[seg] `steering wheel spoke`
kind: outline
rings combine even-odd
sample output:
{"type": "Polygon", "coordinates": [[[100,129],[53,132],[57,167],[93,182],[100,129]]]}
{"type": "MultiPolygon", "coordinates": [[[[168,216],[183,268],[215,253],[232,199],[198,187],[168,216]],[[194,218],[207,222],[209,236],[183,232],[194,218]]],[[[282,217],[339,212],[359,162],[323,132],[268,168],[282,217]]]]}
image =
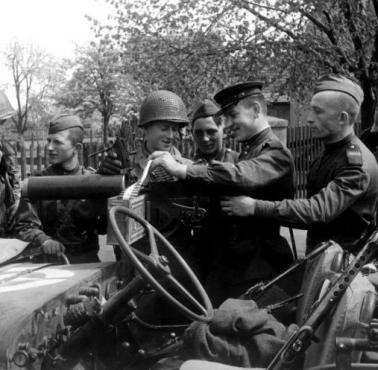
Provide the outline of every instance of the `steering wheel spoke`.
{"type": "Polygon", "coordinates": [[[188,318],[199,321],[208,322],[212,319],[213,311],[213,307],[207,294],[198,279],[185,261],[166,238],[155,228],[144,219],[127,208],[122,206],[115,206],[110,209],[109,218],[120,246],[133,264],[144,280],[154,288],[156,292],[173,304],[188,318]],[[128,244],[123,236],[117,223],[116,213],[120,212],[132,218],[143,226],[147,234],[148,240],[150,247],[150,256],[133,248],[128,244]],[[199,302],[172,274],[167,260],[159,254],[155,238],[156,236],[167,250],[171,253],[189,278],[200,298],[199,302]],[[168,283],[185,299],[187,304],[182,303],[167,290],[163,285],[168,283]],[[199,313],[193,311],[192,307],[199,313]]]}
{"type": "Polygon", "coordinates": [[[177,289],[181,294],[183,294],[186,299],[194,306],[199,310],[200,310],[202,315],[207,313],[206,308],[201,305],[196,298],[194,298],[192,294],[175,278],[171,275],[168,275],[166,279],[171,283],[173,287],[177,289]]]}

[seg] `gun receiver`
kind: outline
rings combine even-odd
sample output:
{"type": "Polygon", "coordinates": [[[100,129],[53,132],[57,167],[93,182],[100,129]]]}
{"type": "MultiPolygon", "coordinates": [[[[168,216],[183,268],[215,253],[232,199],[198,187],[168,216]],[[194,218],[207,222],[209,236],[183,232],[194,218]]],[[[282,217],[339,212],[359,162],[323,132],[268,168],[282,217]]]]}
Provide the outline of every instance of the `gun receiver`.
{"type": "Polygon", "coordinates": [[[344,293],[358,273],[362,270],[363,267],[376,252],[378,245],[378,232],[376,229],[370,237],[360,252],[333,284],[329,290],[310,314],[306,321],[281,349],[268,366],[266,370],[286,370],[293,369],[295,365],[295,360],[299,358],[306,350],[310,345],[314,333],[327,315],[336,305],[342,297],[344,293]]]}

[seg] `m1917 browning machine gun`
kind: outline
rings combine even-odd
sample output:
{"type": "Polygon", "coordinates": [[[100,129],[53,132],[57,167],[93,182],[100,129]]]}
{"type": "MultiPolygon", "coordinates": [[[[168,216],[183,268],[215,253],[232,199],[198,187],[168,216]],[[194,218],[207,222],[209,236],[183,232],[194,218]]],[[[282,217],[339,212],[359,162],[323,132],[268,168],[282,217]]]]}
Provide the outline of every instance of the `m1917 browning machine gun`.
{"type": "Polygon", "coordinates": [[[341,274],[332,285],[313,309],[304,323],[291,337],[285,345],[281,349],[268,366],[266,370],[283,370],[294,369],[298,360],[305,352],[310,345],[314,337],[315,332],[325,318],[337,304],[358,273],[362,270],[363,266],[367,263],[376,252],[378,247],[378,232],[376,229],[369,238],[365,245],[355,258],[341,274]]]}

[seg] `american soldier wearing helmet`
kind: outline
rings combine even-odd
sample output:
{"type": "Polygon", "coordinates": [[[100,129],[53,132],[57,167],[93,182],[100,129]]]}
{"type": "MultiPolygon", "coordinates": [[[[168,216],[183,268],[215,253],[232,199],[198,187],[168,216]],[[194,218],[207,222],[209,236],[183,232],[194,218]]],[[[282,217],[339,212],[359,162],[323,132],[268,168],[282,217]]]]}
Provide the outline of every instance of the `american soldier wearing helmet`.
{"type": "MultiPolygon", "coordinates": [[[[138,127],[142,128],[144,132],[144,139],[142,145],[138,149],[133,159],[132,166],[132,174],[139,178],[143,171],[148,160],[149,155],[156,150],[169,152],[174,158],[180,162],[185,162],[179,151],[174,145],[175,141],[179,135],[179,130],[189,123],[186,108],[181,98],[173,92],[165,90],[158,90],[151,93],[143,102],[140,109],[140,114],[138,127]]],[[[121,160],[123,153],[118,153],[110,152],[101,165],[98,172],[107,175],[119,173],[124,165],[121,160]]],[[[161,168],[157,168],[150,176],[152,180],[157,179],[166,180],[173,179],[161,168]]]]}
{"type": "MultiPolygon", "coordinates": [[[[174,145],[179,135],[179,130],[186,126],[189,122],[187,112],[184,104],[181,98],[173,92],[165,90],[157,90],[149,94],[142,103],[140,110],[138,126],[143,130],[144,134],[143,141],[139,147],[131,162],[127,164],[123,162],[124,156],[120,149],[121,146],[115,146],[115,150],[110,152],[99,167],[98,173],[106,175],[120,174],[121,169],[130,165],[132,166],[131,174],[139,179],[142,174],[151,153],[157,150],[169,152],[179,163],[187,163],[191,161],[182,157],[180,152],[174,145]]],[[[149,220],[157,229],[166,234],[170,234],[169,240],[174,246],[183,245],[190,237],[190,230],[183,227],[180,222],[180,210],[171,207],[167,203],[154,198],[154,200],[149,199],[149,220]]],[[[149,181],[172,181],[176,179],[167,173],[162,167],[158,167],[149,173],[149,181]]],[[[119,250],[115,247],[115,252],[118,260],[120,257],[119,250]]],[[[138,244],[139,247],[143,247],[144,241],[138,244]]]]}

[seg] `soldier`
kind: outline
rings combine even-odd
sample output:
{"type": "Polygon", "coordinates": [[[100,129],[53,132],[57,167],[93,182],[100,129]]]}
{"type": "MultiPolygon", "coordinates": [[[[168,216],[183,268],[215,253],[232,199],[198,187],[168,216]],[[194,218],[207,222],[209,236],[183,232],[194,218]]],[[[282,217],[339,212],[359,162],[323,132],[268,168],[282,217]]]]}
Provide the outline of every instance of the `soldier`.
{"type": "MultiPolygon", "coordinates": [[[[123,168],[131,167],[130,175],[138,179],[142,174],[151,153],[157,150],[169,152],[178,162],[187,164],[188,160],[182,157],[180,152],[174,145],[180,134],[180,130],[189,123],[185,106],[181,98],[173,92],[164,90],[157,90],[148,95],[141,105],[138,127],[142,129],[144,133],[143,143],[136,149],[138,150],[131,161],[130,161],[126,152],[126,145],[120,145],[121,142],[116,143],[114,151],[109,152],[107,156],[101,164],[97,173],[107,175],[119,174],[123,168]]],[[[181,244],[181,240],[187,240],[189,236],[189,230],[185,230],[179,222],[180,211],[171,207],[167,203],[155,198],[149,202],[149,221],[160,231],[166,234],[170,234],[170,240],[174,245],[181,244]]],[[[149,175],[149,181],[153,182],[164,181],[174,181],[175,179],[167,173],[162,167],[154,169],[149,175]]],[[[116,246],[115,251],[117,260],[121,258],[120,250],[116,246]]],[[[138,243],[139,248],[144,243],[138,243]]]]}
{"type": "Polygon", "coordinates": [[[225,147],[223,142],[224,136],[224,125],[220,117],[216,115],[219,109],[211,100],[205,99],[196,110],[193,115],[192,122],[192,129],[193,139],[196,146],[196,153],[194,158],[197,164],[201,161],[208,162],[215,160],[225,162],[236,163],[239,154],[231,149],[225,147]]]}
{"type": "MultiPolygon", "coordinates": [[[[22,199],[17,212],[14,230],[20,239],[31,242],[33,247],[42,247],[45,254],[52,255],[58,255],[64,251],[72,263],[95,262],[99,261],[97,254],[99,248],[98,239],[98,231],[104,223],[99,215],[106,210],[106,206],[100,202],[93,202],[82,200],[51,200],[39,201],[32,204],[22,199]]],[[[47,146],[50,165],[40,174],[46,176],[61,176],[86,175],[93,172],[86,169],[79,163],[78,155],[81,149],[83,140],[83,127],[79,118],[73,115],[61,115],[56,117],[50,122],[47,141],[47,146]]]]}
{"type": "MultiPolygon", "coordinates": [[[[220,108],[210,100],[206,99],[198,106],[193,115],[192,122],[192,133],[194,142],[196,147],[195,160],[195,164],[208,164],[214,161],[236,163],[239,155],[237,152],[225,147],[224,142],[224,125],[221,118],[216,115],[220,108]]],[[[213,264],[217,259],[215,256],[219,254],[219,246],[223,240],[217,237],[223,235],[217,232],[224,227],[227,227],[227,218],[219,212],[219,197],[209,197],[207,209],[207,214],[201,222],[199,227],[193,228],[192,235],[195,255],[200,267],[199,272],[200,279],[205,283],[209,274],[213,268],[213,264]]]]}
{"type": "MultiPolygon", "coordinates": [[[[4,236],[8,234],[10,225],[13,221],[14,215],[18,206],[20,198],[20,184],[19,171],[17,162],[16,151],[12,144],[6,140],[2,140],[0,147],[0,202],[1,206],[0,217],[0,235],[4,236]]],[[[16,113],[5,94],[0,90],[0,125],[5,123],[5,121],[15,115],[16,113]]]]}
{"type": "MultiPolygon", "coordinates": [[[[177,161],[182,162],[187,160],[182,158],[181,154],[174,144],[179,136],[179,130],[188,124],[189,122],[185,106],[181,98],[172,92],[164,90],[159,90],[153,92],[144,100],[140,109],[140,115],[138,127],[144,130],[144,138],[141,146],[139,146],[131,164],[132,169],[131,174],[138,178],[141,176],[148,160],[149,155],[156,150],[169,152],[177,161]]],[[[115,146],[117,152],[109,152],[107,156],[101,164],[97,173],[107,175],[119,174],[123,168],[130,165],[121,159],[125,158],[124,154],[119,150],[120,146],[115,146]]],[[[173,178],[159,168],[150,175],[152,181],[161,179],[165,180],[173,178]]]]}
{"type": "MultiPolygon", "coordinates": [[[[180,164],[167,152],[156,152],[152,154],[153,166],[162,166],[172,175],[191,183],[218,189],[221,185],[224,193],[228,192],[239,194],[254,195],[264,199],[275,200],[292,196],[294,192],[293,178],[294,164],[290,152],[273,133],[267,119],[267,107],[262,92],[262,82],[248,82],[227,87],[216,94],[214,98],[221,107],[220,113],[224,115],[226,128],[232,136],[242,143],[242,152],[236,164],[230,163],[214,162],[207,165],[201,164],[180,164]]],[[[237,297],[255,282],[271,278],[291,263],[292,257],[287,241],[279,235],[279,222],[267,222],[257,217],[246,219],[229,218],[228,229],[218,230],[218,234],[222,233],[223,243],[219,247],[221,256],[214,271],[214,278],[209,281],[208,292],[212,297],[215,306],[228,297],[237,297]]]]}
{"type": "Polygon", "coordinates": [[[271,220],[289,222],[299,225],[308,229],[307,240],[307,250],[311,250],[319,242],[331,239],[348,249],[364,232],[374,222],[378,199],[378,165],[373,155],[357,137],[354,132],[354,127],[363,99],[363,91],[355,81],[341,75],[326,75],[317,81],[311,103],[311,110],[308,117],[308,122],[314,135],[322,139],[325,147],[323,153],[313,163],[308,175],[307,189],[308,199],[303,199],[276,201],[258,200],[247,197],[230,198],[222,202],[222,208],[227,214],[237,216],[254,216],[271,220]]]}

